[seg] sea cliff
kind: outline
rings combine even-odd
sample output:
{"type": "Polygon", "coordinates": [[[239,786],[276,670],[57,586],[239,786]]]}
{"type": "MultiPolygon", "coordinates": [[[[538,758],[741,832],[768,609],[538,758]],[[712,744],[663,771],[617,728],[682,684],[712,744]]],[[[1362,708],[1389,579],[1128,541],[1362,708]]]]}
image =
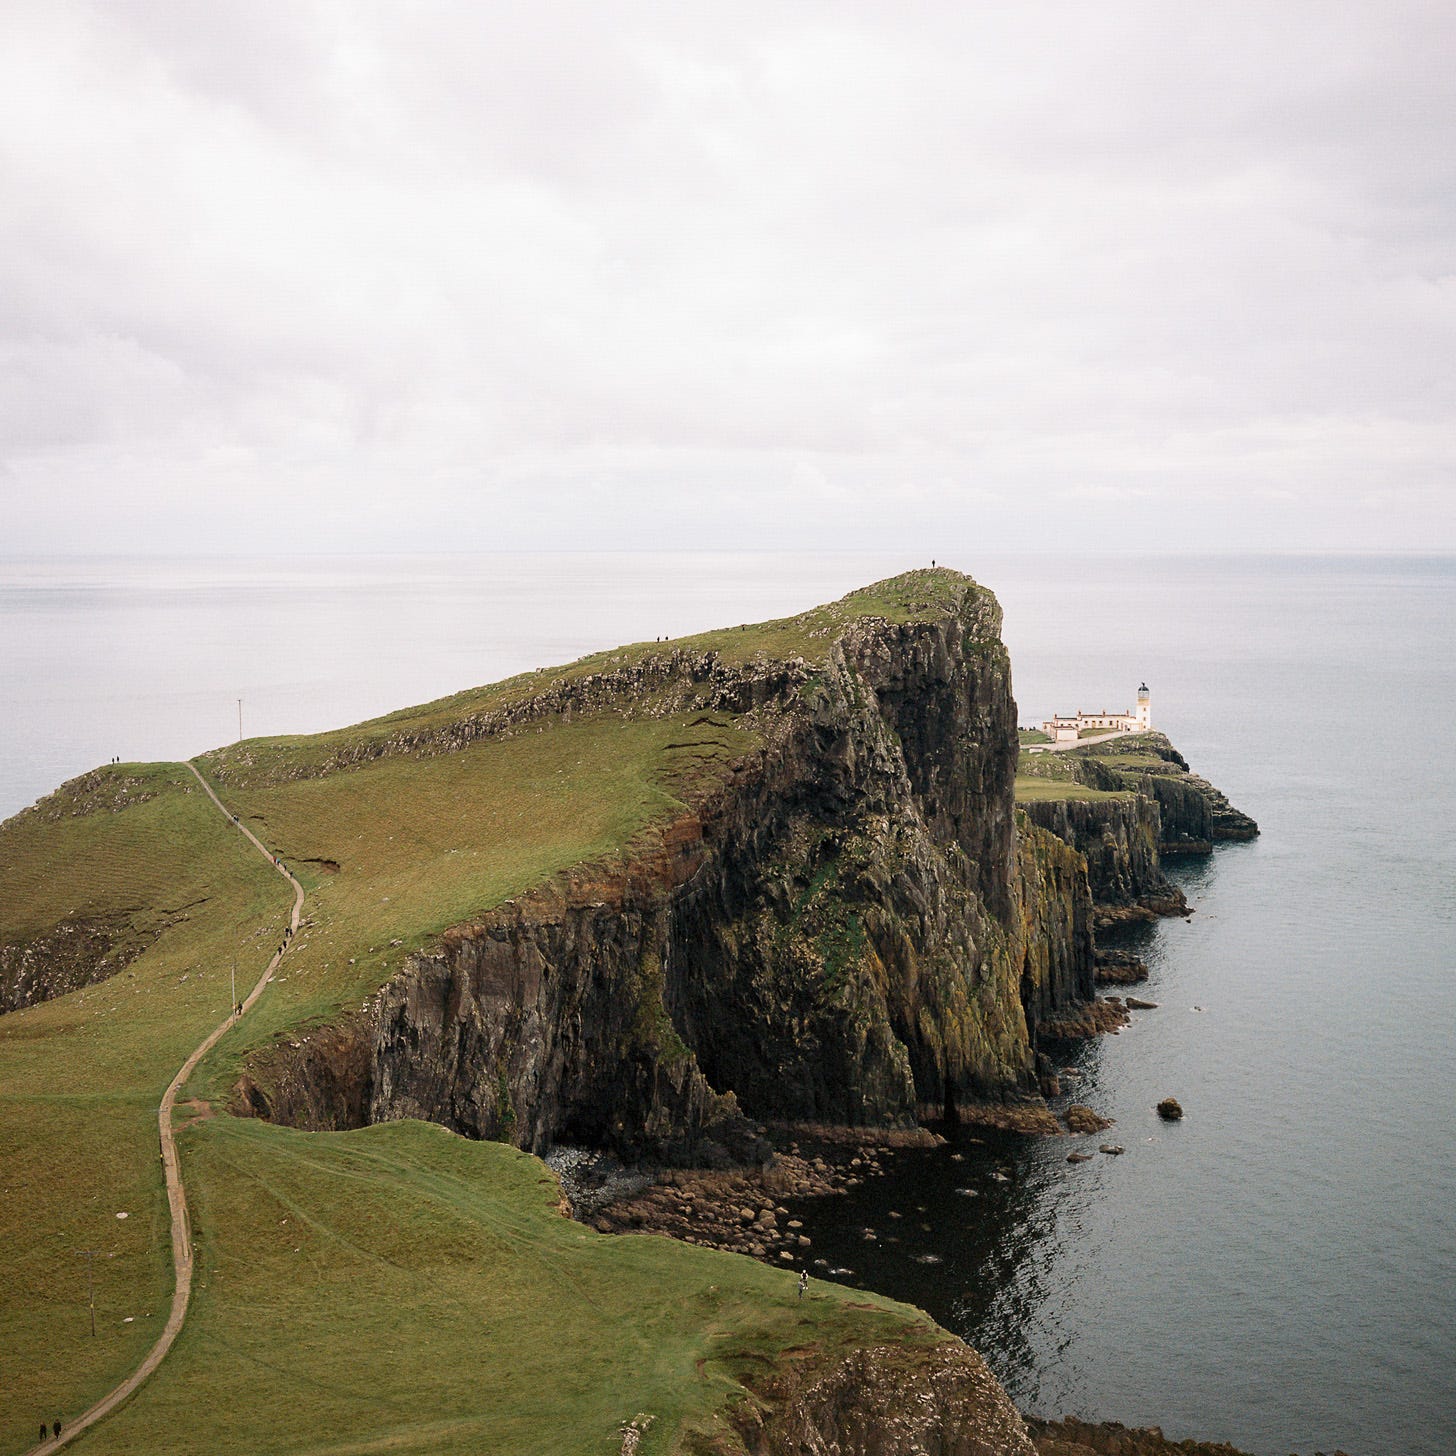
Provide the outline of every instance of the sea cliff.
{"type": "Polygon", "coordinates": [[[1125,920],[1186,913],[1184,897],[1163,873],[1162,860],[1169,856],[1210,854],[1215,842],[1252,839],[1259,832],[1256,822],[1233,807],[1222,793],[1193,772],[1163,733],[1147,732],[1090,741],[1070,751],[1027,753],[1018,770],[1017,798],[1030,819],[1083,854],[1099,925],[1125,920]]]}
{"type": "Polygon", "coordinates": [[[1046,1131],[1044,1037],[1091,1033],[1120,1021],[1121,1010],[1096,1000],[1094,926],[1187,911],[1182,895],[1162,872],[1162,856],[1258,831],[1188,767],[1162,734],[1142,734],[1018,764],[1015,704],[995,597],[968,579],[940,571],[910,577],[908,621],[871,613],[835,613],[814,652],[730,659],[676,648],[518,695],[508,708],[355,747],[309,764],[306,775],[330,776],[366,757],[451,753],[467,742],[602,717],[675,712],[725,755],[668,820],[653,825],[615,856],[576,866],[450,929],[413,953],[362,1007],[322,1030],[254,1056],[238,1086],[236,1107],[305,1128],[341,1128],[412,1116],[544,1154],[559,1143],[606,1150],[629,1162],[718,1167],[768,1162],[767,1123],[892,1128],[957,1115],[1046,1131]]]}
{"type": "MultiPolygon", "coordinates": [[[[989,1104],[1012,1107],[1037,1101],[1036,1025],[1092,998],[1091,902],[1083,860],[1014,807],[1017,740],[1010,672],[994,597],[967,579],[929,572],[936,593],[907,621],[851,616],[814,661],[756,659],[737,667],[681,654],[551,689],[550,714],[558,718],[662,709],[691,713],[700,732],[748,726],[755,745],[688,797],[682,812],[606,862],[581,866],[452,929],[416,953],[341,1030],[256,1057],[242,1086],[239,1105],[296,1125],[339,1127],[412,1115],[540,1152],[561,1141],[609,1149],[629,1159],[716,1164],[766,1158],[760,1128],[768,1120],[894,1127],[989,1104]]],[[[508,726],[537,721],[545,712],[529,698],[516,704],[508,726]]]]}

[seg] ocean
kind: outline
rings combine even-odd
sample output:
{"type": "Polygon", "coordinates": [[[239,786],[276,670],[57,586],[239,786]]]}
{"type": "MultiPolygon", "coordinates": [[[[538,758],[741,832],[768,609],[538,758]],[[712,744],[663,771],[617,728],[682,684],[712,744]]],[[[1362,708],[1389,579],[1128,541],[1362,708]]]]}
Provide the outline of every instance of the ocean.
{"type": "MultiPolygon", "coordinates": [[[[1168,1435],[1228,1440],[1261,1456],[1342,1448],[1359,1456],[1446,1456],[1456,1448],[1456,769],[1456,559],[1448,557],[1013,557],[967,551],[943,559],[993,588],[1002,600],[1022,723],[1061,709],[1125,708],[1146,679],[1156,726],[1263,831],[1176,870],[1196,913],[1130,934],[1152,975],[1139,993],[1159,1006],[1075,1054],[1079,1098],[1110,1117],[1124,1155],[1068,1166],[1065,1143],[960,1136],[947,1148],[896,1154],[886,1177],[802,1212],[815,1249],[846,1280],[919,1303],[982,1351],[1025,1410],[1163,1426],[1168,1435]],[[1182,1124],[1162,1125],[1151,1108],[1171,1093],[1188,1111],[1182,1124]]],[[[894,554],[727,555],[703,553],[180,560],[0,560],[0,814],[11,814],[69,777],[105,760],[185,757],[236,737],[250,735],[321,730],[618,643],[789,613],[919,563],[894,554]]]]}

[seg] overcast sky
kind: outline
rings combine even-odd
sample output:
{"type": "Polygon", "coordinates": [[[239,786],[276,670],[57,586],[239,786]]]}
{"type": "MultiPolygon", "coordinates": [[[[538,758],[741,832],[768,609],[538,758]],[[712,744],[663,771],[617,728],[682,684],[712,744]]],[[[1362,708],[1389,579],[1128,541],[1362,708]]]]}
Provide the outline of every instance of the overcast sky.
{"type": "Polygon", "coordinates": [[[0,552],[621,547],[1070,548],[1456,549],[1456,5],[1391,3],[871,4],[366,3],[4,0],[0,24],[0,552]]]}

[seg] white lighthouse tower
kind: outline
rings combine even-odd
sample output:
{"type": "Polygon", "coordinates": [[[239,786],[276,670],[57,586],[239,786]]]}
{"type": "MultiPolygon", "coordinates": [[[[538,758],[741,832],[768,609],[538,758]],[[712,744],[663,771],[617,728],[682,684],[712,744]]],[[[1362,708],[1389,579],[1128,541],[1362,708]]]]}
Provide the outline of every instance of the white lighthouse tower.
{"type": "Polygon", "coordinates": [[[1136,725],[1139,731],[1149,731],[1151,727],[1150,706],[1150,690],[1145,682],[1140,685],[1137,695],[1137,702],[1135,716],[1136,725]]]}

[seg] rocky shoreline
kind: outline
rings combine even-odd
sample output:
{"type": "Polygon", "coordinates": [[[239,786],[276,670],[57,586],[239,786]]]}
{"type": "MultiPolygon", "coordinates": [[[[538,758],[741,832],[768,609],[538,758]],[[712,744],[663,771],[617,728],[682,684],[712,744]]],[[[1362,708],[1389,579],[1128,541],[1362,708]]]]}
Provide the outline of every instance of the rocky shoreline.
{"type": "MultiPolygon", "coordinates": [[[[784,1204],[785,1199],[816,1199],[845,1193],[886,1172],[885,1156],[904,1148],[946,1147],[950,1139],[926,1125],[881,1128],[823,1124],[775,1123],[755,1128],[765,1154],[754,1164],[732,1168],[628,1167],[611,1154],[576,1148],[556,1148],[545,1159],[559,1177],[570,1215],[604,1233],[654,1233],[787,1267],[818,1266],[832,1278],[834,1271],[813,1254],[812,1237],[784,1204]]],[[[1060,1067],[1044,1053],[1039,1055],[1040,1098],[966,1105],[956,1110],[955,1126],[1028,1136],[1087,1136],[1106,1131],[1114,1122],[1072,1100],[1058,1114],[1046,1100],[1063,1098],[1083,1073],[1073,1067],[1060,1067]]],[[[1052,1046],[1120,1032],[1135,1010],[1156,1010],[1156,1003],[1131,996],[1106,995],[1083,1004],[1039,1030],[1052,1046]]],[[[1146,980],[1147,964],[1127,951],[1098,951],[1098,979],[1119,986],[1146,980]]],[[[1073,1150],[1068,1162],[1089,1161],[1091,1154],[1073,1150]]],[[[1124,1149],[1102,1144],[1099,1152],[1116,1155],[1124,1149]]]]}
{"type": "Polygon", "coordinates": [[[778,1150],[760,1165],[731,1170],[665,1169],[630,1180],[599,1161],[586,1165],[576,1160],[563,1172],[556,1154],[546,1160],[557,1170],[573,1215],[604,1233],[659,1233],[693,1244],[747,1255],[772,1264],[798,1268],[813,1262],[811,1238],[783,1201],[841,1195],[885,1171],[884,1154],[901,1148],[944,1146],[947,1139],[922,1127],[873,1129],[816,1125],[776,1125],[762,1130],[778,1150]]]}

